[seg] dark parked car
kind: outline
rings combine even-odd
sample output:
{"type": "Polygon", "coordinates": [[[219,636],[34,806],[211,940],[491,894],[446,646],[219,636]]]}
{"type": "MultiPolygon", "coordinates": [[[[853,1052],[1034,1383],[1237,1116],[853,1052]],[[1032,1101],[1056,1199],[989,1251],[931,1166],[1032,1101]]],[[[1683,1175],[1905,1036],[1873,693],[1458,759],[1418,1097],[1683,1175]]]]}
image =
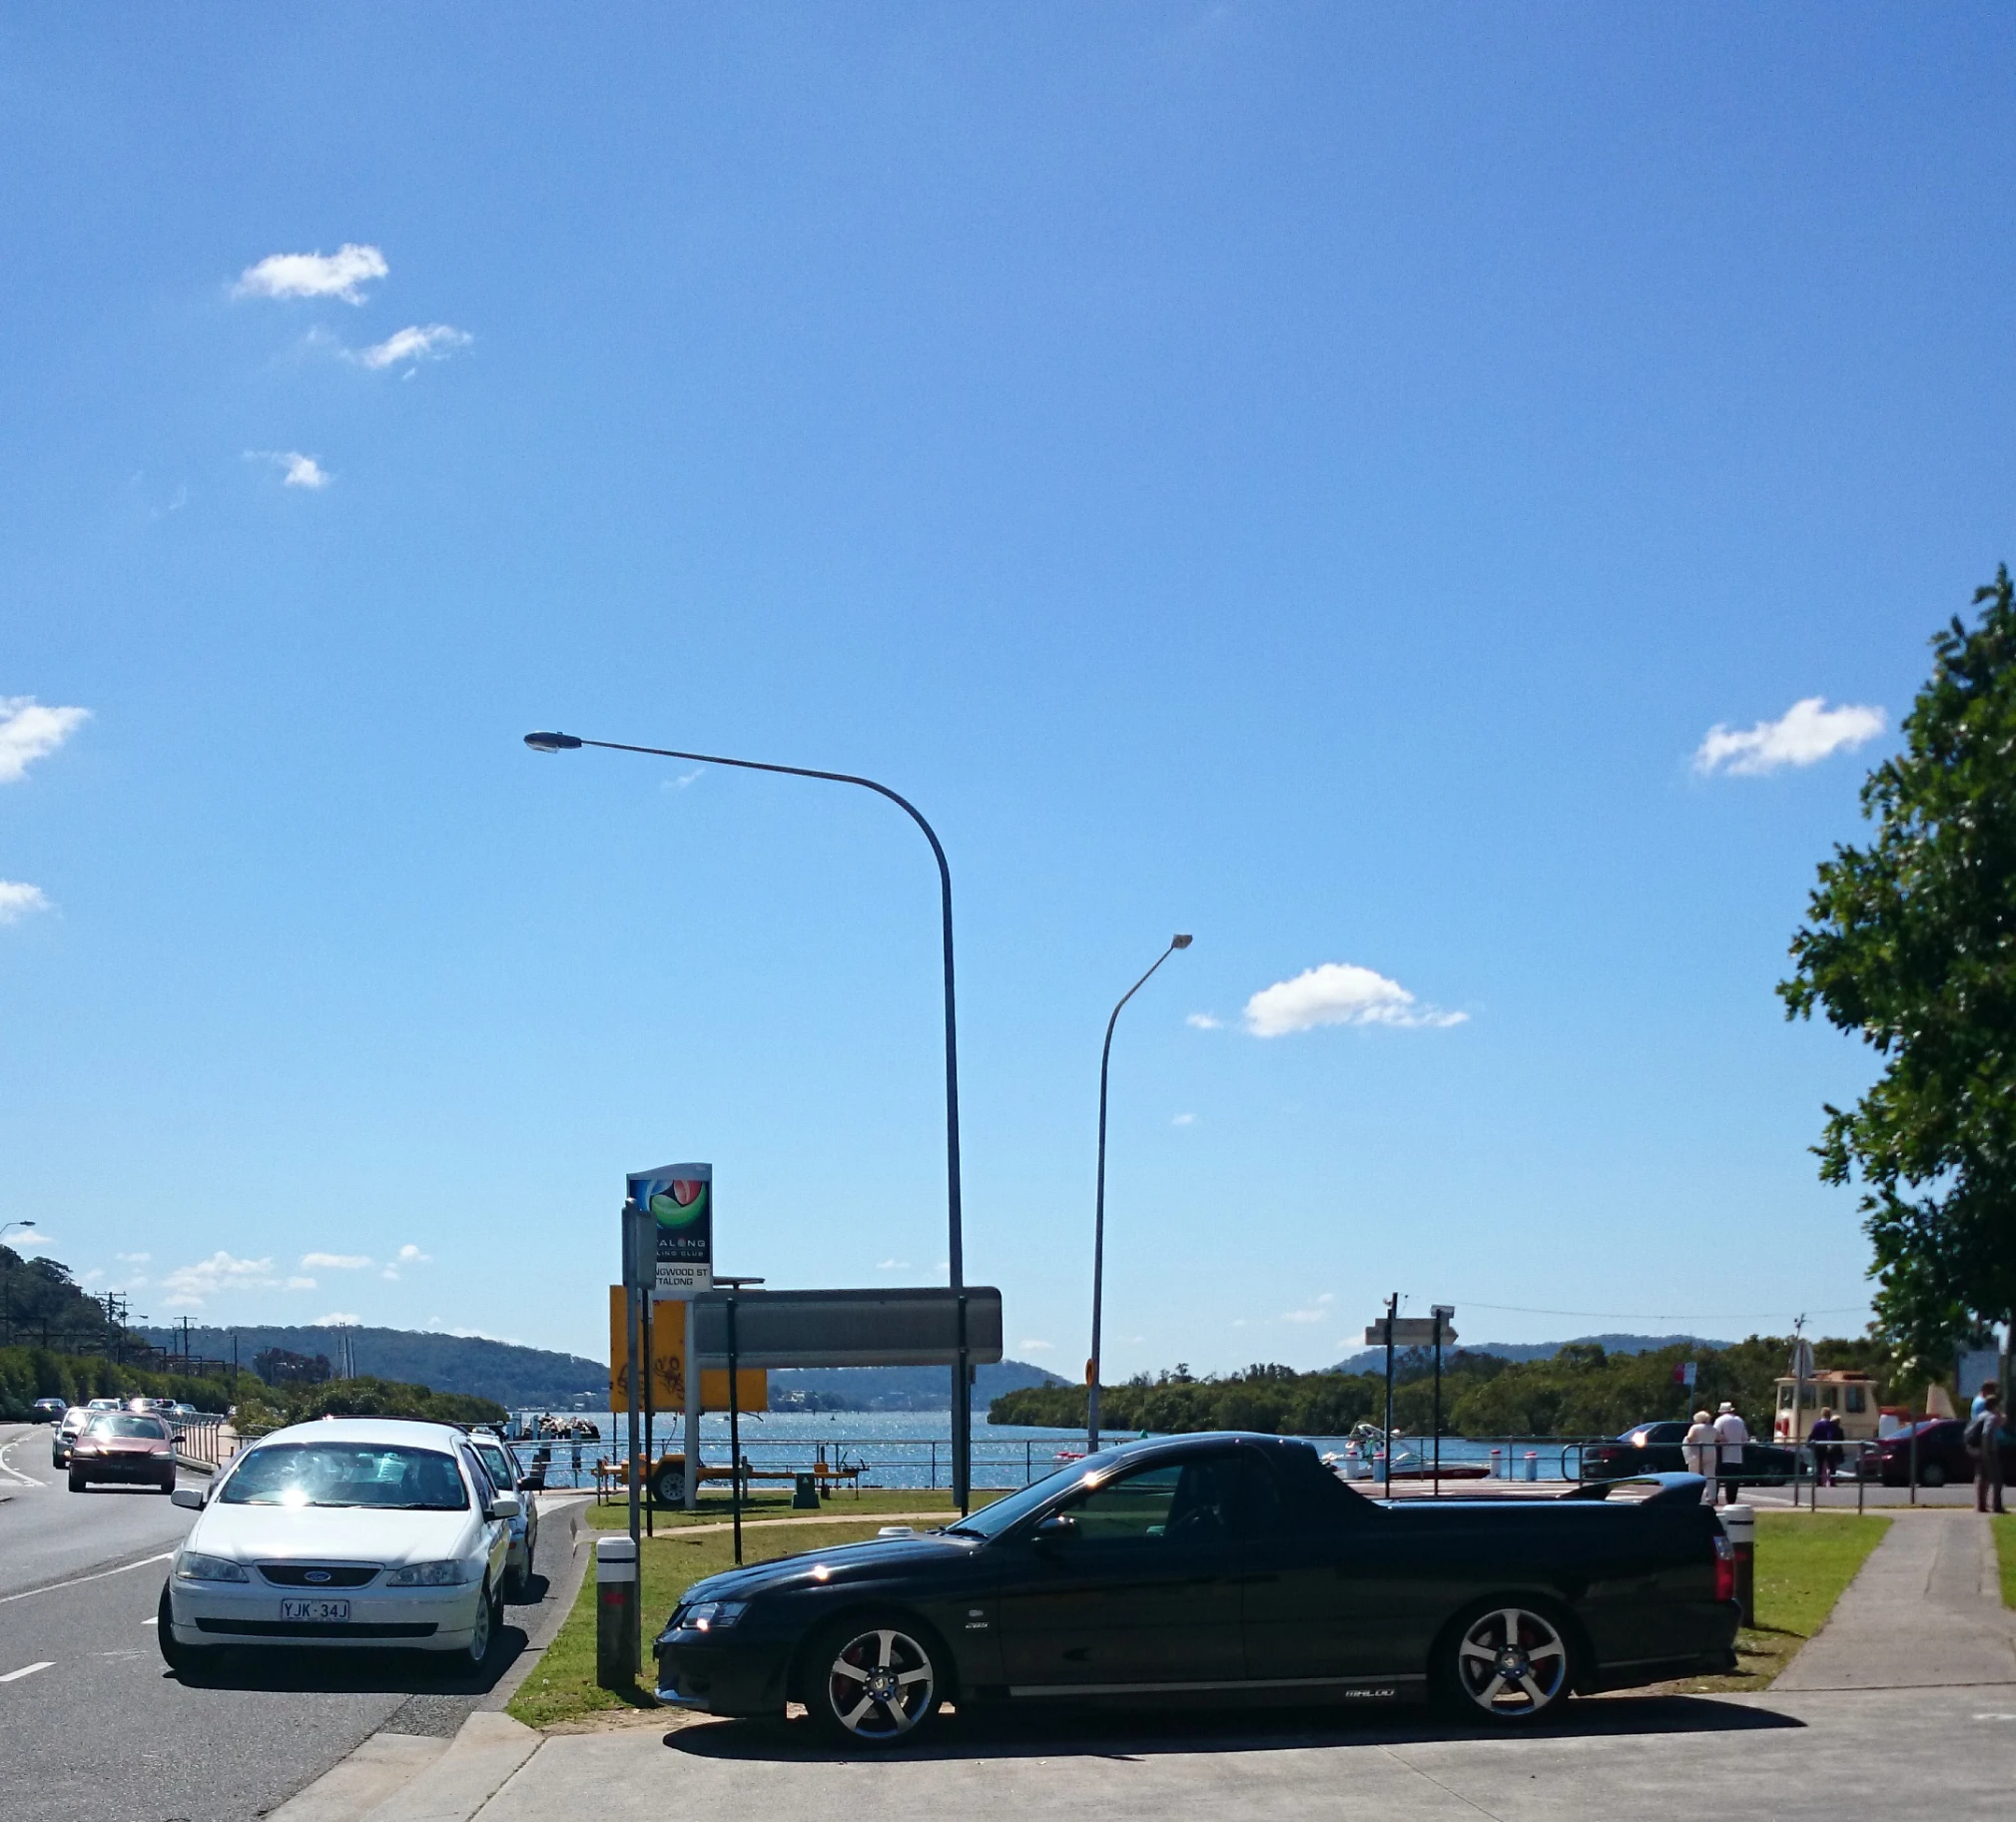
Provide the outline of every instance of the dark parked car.
{"type": "Polygon", "coordinates": [[[93,1482],[142,1482],[172,1496],[176,1488],[177,1466],[169,1424],[157,1416],[106,1412],[95,1416],[73,1443],[68,1466],[69,1491],[82,1492],[93,1482]]]}
{"type": "Polygon", "coordinates": [[[660,1699],[728,1715],[776,1715],[799,1699],[824,1731],[851,1746],[880,1745],[916,1735],[948,1698],[965,1703],[1199,1697],[1223,1701],[1386,1703],[1437,1695],[1476,1720],[1523,1723],[1557,1711],[1568,1695],[1731,1668],[1737,1619],[1728,1544],[1695,1477],[1672,1476],[1642,1502],[1606,1501],[1607,1486],[1552,1499],[1368,1500],[1326,1470],[1309,1444],[1274,1437],[1210,1435],[1132,1445],[1082,1461],[935,1532],[901,1534],[715,1575],[691,1586],[655,1642],[660,1699]]]}
{"type": "MultiPolygon", "coordinates": [[[[1582,1476],[1589,1481],[1608,1481],[1652,1474],[1690,1472],[1681,1446],[1688,1424],[1673,1421],[1655,1421],[1636,1426],[1614,1440],[1586,1446],[1582,1453],[1582,1476]]],[[[1753,1441],[1744,1445],[1741,1465],[1732,1477],[1738,1485],[1777,1485],[1789,1482],[1794,1473],[1795,1453],[1789,1449],[1753,1441]]]]}
{"type": "Polygon", "coordinates": [[[33,1422],[58,1424],[68,1408],[65,1401],[55,1398],[36,1399],[33,1406],[33,1422]]]}
{"type": "MultiPolygon", "coordinates": [[[[1965,1419],[1929,1419],[1915,1425],[1917,1484],[1931,1489],[1951,1483],[1971,1483],[1975,1474],[1975,1462],[1964,1446],[1965,1419]]],[[[1862,1454],[1858,1473],[1885,1486],[1900,1487],[1909,1484],[1912,1461],[1912,1429],[1908,1428],[1871,1446],[1862,1454]]],[[[2016,1440],[2005,1435],[2001,1450],[2005,1480],[2016,1480],[2016,1440]]]]}

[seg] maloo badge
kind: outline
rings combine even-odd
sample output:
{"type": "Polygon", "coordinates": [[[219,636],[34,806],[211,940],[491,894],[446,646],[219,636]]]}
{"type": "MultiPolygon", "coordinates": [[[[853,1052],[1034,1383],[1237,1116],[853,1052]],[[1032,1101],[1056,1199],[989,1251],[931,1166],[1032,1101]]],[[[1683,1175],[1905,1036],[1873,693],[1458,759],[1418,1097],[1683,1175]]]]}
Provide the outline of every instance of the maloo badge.
{"type": "Polygon", "coordinates": [[[304,1574],[305,1581],[318,1584],[330,1582],[331,1578],[330,1572],[323,1569],[309,1569],[304,1574]]]}

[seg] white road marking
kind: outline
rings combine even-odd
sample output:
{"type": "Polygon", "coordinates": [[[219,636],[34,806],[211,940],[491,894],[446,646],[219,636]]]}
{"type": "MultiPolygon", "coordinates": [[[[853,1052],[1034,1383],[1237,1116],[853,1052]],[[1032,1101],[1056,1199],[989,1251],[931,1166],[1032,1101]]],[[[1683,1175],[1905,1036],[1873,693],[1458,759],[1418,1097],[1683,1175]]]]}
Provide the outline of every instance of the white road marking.
{"type": "Polygon", "coordinates": [[[19,1443],[12,1443],[0,1448],[0,1471],[17,1484],[40,1489],[44,1488],[49,1484],[25,1474],[13,1467],[6,1459],[8,1453],[19,1443]]]}
{"type": "Polygon", "coordinates": [[[0,1674],[0,1684],[11,1683],[53,1666],[53,1659],[33,1663],[4,1674],[0,1674]]]}
{"type": "Polygon", "coordinates": [[[172,1559],[177,1551],[167,1550],[117,1567],[55,1582],[39,1587],[0,1597],[0,1604],[3,1604],[122,1573],[150,1564],[172,1559]]]}

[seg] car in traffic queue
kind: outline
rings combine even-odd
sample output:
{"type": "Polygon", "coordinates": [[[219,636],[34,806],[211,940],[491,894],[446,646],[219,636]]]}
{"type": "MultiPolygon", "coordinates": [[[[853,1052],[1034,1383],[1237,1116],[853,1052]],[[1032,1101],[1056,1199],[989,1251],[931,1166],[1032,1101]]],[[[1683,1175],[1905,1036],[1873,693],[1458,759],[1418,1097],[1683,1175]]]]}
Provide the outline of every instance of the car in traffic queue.
{"type": "Polygon", "coordinates": [[[69,1407],[53,1429],[51,1440],[51,1461],[54,1468],[67,1468],[76,1437],[95,1415],[86,1405],[69,1407]]]}
{"type": "Polygon", "coordinates": [[[175,1500],[200,1513],[171,1564],[157,1610],[161,1655],[178,1674],[198,1674],[220,1647],[392,1647],[458,1654],[472,1666],[486,1662],[500,1630],[502,1586],[517,1494],[494,1489],[465,1435],[453,1426],[406,1420],[329,1418],[276,1431],[238,1454],[209,1489],[181,1489],[175,1500]]]}
{"type": "MultiPolygon", "coordinates": [[[[1966,1420],[1932,1418],[1908,1426],[1866,1448],[1849,1473],[1891,1488],[1910,1485],[1915,1462],[1916,1484],[1928,1488],[1972,1482],[1976,1473],[1976,1462],[1965,1446],[1966,1420]]],[[[2016,1439],[2004,1434],[2001,1451],[2004,1481],[2016,1480],[2016,1439]]]]}
{"type": "Polygon", "coordinates": [[[538,1510],[535,1491],[510,1447],[493,1431],[475,1428],[468,1433],[470,1443],[496,1489],[517,1494],[520,1512],[509,1520],[510,1534],[504,1589],[507,1598],[517,1598],[525,1592],[532,1574],[537,1543],[538,1510]]]}
{"type": "Polygon", "coordinates": [[[140,1483],[172,1495],[177,1485],[177,1464],[172,1431],[164,1418],[114,1411],[93,1414],[71,1444],[67,1465],[69,1492],[86,1492],[93,1484],[140,1483]]]}
{"type": "Polygon", "coordinates": [[[45,1398],[36,1400],[32,1407],[33,1415],[32,1422],[57,1424],[68,1409],[66,1402],[59,1398],[45,1398]]]}
{"type": "MultiPolygon", "coordinates": [[[[1613,1440],[1586,1445],[1581,1451],[1581,1476],[1590,1482],[1626,1479],[1652,1474],[1691,1472],[1682,1446],[1688,1424],[1676,1421],[1651,1421],[1633,1427],[1613,1440]]],[[[1793,1481],[1798,1457],[1794,1449],[1751,1441],[1743,1445],[1740,1465],[1721,1462],[1720,1453],[1726,1445],[1715,1444],[1717,1474],[1722,1483],[1743,1486],[1785,1485],[1793,1481]]]]}
{"type": "Polygon", "coordinates": [[[1606,1483],[1549,1500],[1514,1496],[1374,1501],[1342,1483],[1304,1442],[1265,1436],[1221,1434],[1139,1443],[1087,1458],[934,1532],[900,1534],[715,1574],[690,1586],[655,1641],[659,1700],[724,1715],[778,1715],[799,1700],[820,1730],[848,1747],[878,1747],[917,1737],[943,1703],[1139,1702],[1390,1704],[1438,1697],[1469,1718],[1507,1725],[1557,1714],[1569,1695],[1732,1669],[1737,1618],[1731,1548],[1696,1476],[1657,1476],[1648,1497],[1627,1503],[1606,1483]]]}

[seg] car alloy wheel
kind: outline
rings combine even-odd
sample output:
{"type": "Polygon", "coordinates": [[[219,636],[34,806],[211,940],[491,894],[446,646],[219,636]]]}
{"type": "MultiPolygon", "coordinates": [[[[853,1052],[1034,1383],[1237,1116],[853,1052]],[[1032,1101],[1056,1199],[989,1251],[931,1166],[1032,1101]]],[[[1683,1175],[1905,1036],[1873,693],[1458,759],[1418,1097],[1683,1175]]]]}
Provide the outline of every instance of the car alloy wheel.
{"type": "Polygon", "coordinates": [[[1935,1489],[1945,1486],[1948,1477],[1943,1466],[1935,1463],[1921,1465],[1919,1472],[1919,1484],[1928,1489],[1935,1489]]]}
{"type": "Polygon", "coordinates": [[[854,1622],[833,1628],[814,1649],[807,1707],[826,1731],[850,1743],[881,1747],[912,1737],[935,1717],[941,1697],[937,1667],[929,1647],[901,1624],[854,1622]]]}
{"type": "Polygon", "coordinates": [[[1473,1615],[1454,1635],[1453,1683],[1474,1709],[1499,1722],[1527,1722],[1556,1709],[1568,1694],[1571,1656],[1561,1630],[1550,1616],[1516,1602],[1498,1603],[1473,1615]]]}

